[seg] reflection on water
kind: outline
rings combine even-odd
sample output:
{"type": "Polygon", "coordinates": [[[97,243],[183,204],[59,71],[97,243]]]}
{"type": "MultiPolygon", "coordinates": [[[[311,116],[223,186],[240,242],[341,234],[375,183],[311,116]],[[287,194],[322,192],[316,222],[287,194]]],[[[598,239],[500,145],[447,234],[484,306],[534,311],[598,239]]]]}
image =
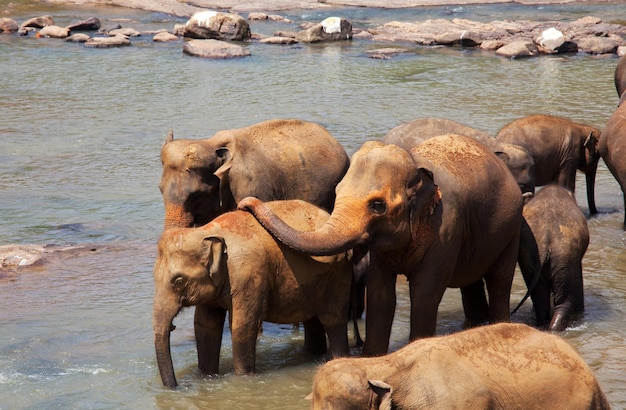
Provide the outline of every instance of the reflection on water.
{"type": "MultiPolygon", "coordinates": [[[[306,408],[312,373],[323,358],[308,356],[303,350],[303,330],[267,323],[258,343],[258,376],[236,377],[229,373],[232,362],[228,330],[225,334],[220,376],[207,378],[197,374],[192,308],[175,318],[177,329],[172,335],[172,354],[181,388],[173,392],[162,389],[154,357],[151,325],[155,244],[162,227],[163,207],[157,185],[160,175],[159,150],[168,131],[173,128],[176,138],[202,138],[222,129],[240,127],[271,118],[294,117],[321,123],[352,153],[367,139],[379,138],[390,129],[413,118],[432,116],[452,119],[493,134],[506,123],[524,115],[546,112],[603,127],[617,104],[612,75],[617,58],[580,55],[554,56],[523,60],[506,60],[485,52],[455,48],[424,48],[403,44],[410,52],[389,60],[368,59],[366,51],[381,46],[359,41],[343,44],[276,46],[248,43],[253,55],[243,60],[211,61],[183,56],[180,43],[154,44],[149,36],[134,39],[132,47],[112,50],[94,50],[56,40],[0,35],[1,73],[5,98],[0,103],[0,243],[97,244],[105,248],[96,253],[54,260],[0,284],[0,408],[263,408],[289,409],[306,408]]],[[[563,334],[592,366],[615,409],[626,407],[623,371],[626,332],[622,324],[626,294],[622,193],[602,162],[597,175],[596,202],[601,214],[589,219],[591,242],[584,260],[586,314],[563,334]]],[[[292,11],[285,13],[289,19],[319,21],[332,13],[344,15],[359,26],[374,26],[386,21],[460,17],[485,21],[508,18],[571,19],[593,14],[606,20],[626,18],[626,9],[615,5],[545,6],[496,5],[393,10],[349,9],[337,11],[292,11]]],[[[139,30],[170,28],[181,20],[163,15],[108,7],[46,7],[18,1],[10,8],[19,21],[35,15],[52,14],[60,25],[97,14],[103,21],[125,18],[139,30]]],[[[459,331],[463,316],[458,289],[447,292],[439,310],[438,333],[459,331]]],[[[398,305],[390,349],[402,348],[408,337],[408,299],[405,278],[398,278],[398,305]]],[[[267,34],[292,27],[281,22],[255,22],[252,29],[267,34]]],[[[531,324],[534,316],[529,301],[513,319],[531,324]]],[[[516,278],[511,301],[516,304],[524,294],[523,280],[516,278]]],[[[576,195],[581,208],[588,214],[583,188],[576,195]]],[[[580,175],[576,185],[586,186],[580,175]]]]}

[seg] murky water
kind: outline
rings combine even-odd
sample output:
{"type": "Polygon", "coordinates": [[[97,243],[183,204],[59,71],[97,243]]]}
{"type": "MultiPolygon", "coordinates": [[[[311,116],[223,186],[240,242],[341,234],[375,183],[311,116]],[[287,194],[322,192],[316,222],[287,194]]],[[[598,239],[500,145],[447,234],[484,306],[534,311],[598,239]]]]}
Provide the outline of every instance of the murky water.
{"type": "MultiPolygon", "coordinates": [[[[294,117],[321,123],[352,153],[366,140],[380,137],[394,126],[417,117],[435,116],[453,119],[493,134],[509,120],[535,113],[551,113],[603,127],[617,103],[612,77],[617,58],[582,55],[545,57],[515,61],[475,50],[411,47],[409,55],[385,61],[366,58],[365,51],[380,45],[357,41],[345,44],[280,46],[249,44],[253,56],[242,60],[210,61],[182,55],[182,42],[155,45],[149,36],[134,39],[131,48],[96,50],[58,40],[0,35],[0,227],[0,244],[79,244],[104,246],[100,250],[21,271],[19,275],[0,283],[0,409],[33,408],[177,408],[306,409],[312,374],[322,359],[309,357],[302,351],[303,333],[288,326],[266,325],[258,344],[258,376],[236,377],[228,374],[231,362],[229,336],[224,337],[222,376],[207,379],[197,373],[191,308],[176,319],[177,330],[172,334],[172,356],[181,388],[173,392],[162,388],[154,357],[151,323],[152,273],[156,241],[162,228],[163,208],[157,185],[160,175],[159,149],[169,128],[179,137],[202,138],[222,129],[240,127],[268,119],[294,117]]],[[[584,260],[586,308],[585,316],[564,334],[593,368],[614,408],[626,408],[624,304],[626,300],[625,235],[621,228],[623,204],[620,188],[601,162],[597,184],[597,204],[601,214],[589,220],[591,243],[584,260]]],[[[331,14],[341,14],[361,27],[386,21],[460,17],[485,21],[508,18],[571,19],[593,14],[608,21],[626,20],[626,9],[622,5],[529,7],[503,5],[387,11],[383,10],[295,11],[284,14],[295,21],[318,21],[331,14]]],[[[0,12],[18,19],[51,13],[60,25],[91,16],[144,30],[168,28],[183,20],[159,14],[107,7],[46,7],[18,1],[12,7],[0,2],[0,12]]],[[[450,290],[441,305],[438,333],[459,331],[463,318],[458,290],[450,290]]],[[[399,279],[400,300],[393,331],[392,350],[404,345],[409,334],[405,280],[399,279]]],[[[253,31],[269,34],[278,29],[293,30],[295,26],[282,23],[252,22],[253,31]]],[[[514,319],[531,323],[532,314],[529,302],[514,319]]],[[[521,280],[516,278],[512,301],[517,302],[525,291],[521,280]]],[[[588,212],[583,188],[576,194],[583,211],[588,212]]]]}

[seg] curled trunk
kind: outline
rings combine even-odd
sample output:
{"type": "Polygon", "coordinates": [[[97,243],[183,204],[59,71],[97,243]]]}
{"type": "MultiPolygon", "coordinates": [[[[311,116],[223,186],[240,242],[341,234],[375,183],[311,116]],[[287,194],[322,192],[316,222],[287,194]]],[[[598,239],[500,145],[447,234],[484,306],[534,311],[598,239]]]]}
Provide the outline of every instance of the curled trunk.
{"type": "Polygon", "coordinates": [[[354,223],[355,218],[350,216],[351,212],[347,207],[337,203],[333,213],[323,226],[315,231],[307,232],[297,230],[288,225],[275,214],[258,198],[248,197],[241,200],[238,205],[239,209],[251,212],[263,227],[282,243],[295,250],[312,255],[321,256],[334,255],[348,250],[367,241],[369,235],[365,229],[365,225],[358,222],[354,223]]]}

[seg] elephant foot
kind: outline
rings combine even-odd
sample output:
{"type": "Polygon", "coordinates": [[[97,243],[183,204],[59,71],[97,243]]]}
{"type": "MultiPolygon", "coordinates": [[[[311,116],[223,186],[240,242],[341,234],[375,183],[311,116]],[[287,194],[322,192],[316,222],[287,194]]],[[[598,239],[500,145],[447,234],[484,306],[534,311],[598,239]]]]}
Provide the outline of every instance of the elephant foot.
{"type": "Polygon", "coordinates": [[[326,335],[325,330],[318,318],[316,317],[304,322],[305,338],[305,349],[309,354],[316,355],[321,355],[326,353],[327,349],[326,335]]]}

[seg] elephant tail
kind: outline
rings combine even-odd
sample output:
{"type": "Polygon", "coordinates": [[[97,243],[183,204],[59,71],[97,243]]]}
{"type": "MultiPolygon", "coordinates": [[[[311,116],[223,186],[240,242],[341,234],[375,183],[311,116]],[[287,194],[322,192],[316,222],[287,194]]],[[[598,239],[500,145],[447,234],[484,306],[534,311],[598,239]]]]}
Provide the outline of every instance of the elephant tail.
{"type": "Polygon", "coordinates": [[[518,263],[527,287],[527,292],[517,306],[512,310],[511,315],[515,314],[530,296],[537,286],[542,277],[542,266],[536,241],[533,233],[525,219],[522,217],[522,228],[520,234],[520,245],[518,259],[518,263]]]}

